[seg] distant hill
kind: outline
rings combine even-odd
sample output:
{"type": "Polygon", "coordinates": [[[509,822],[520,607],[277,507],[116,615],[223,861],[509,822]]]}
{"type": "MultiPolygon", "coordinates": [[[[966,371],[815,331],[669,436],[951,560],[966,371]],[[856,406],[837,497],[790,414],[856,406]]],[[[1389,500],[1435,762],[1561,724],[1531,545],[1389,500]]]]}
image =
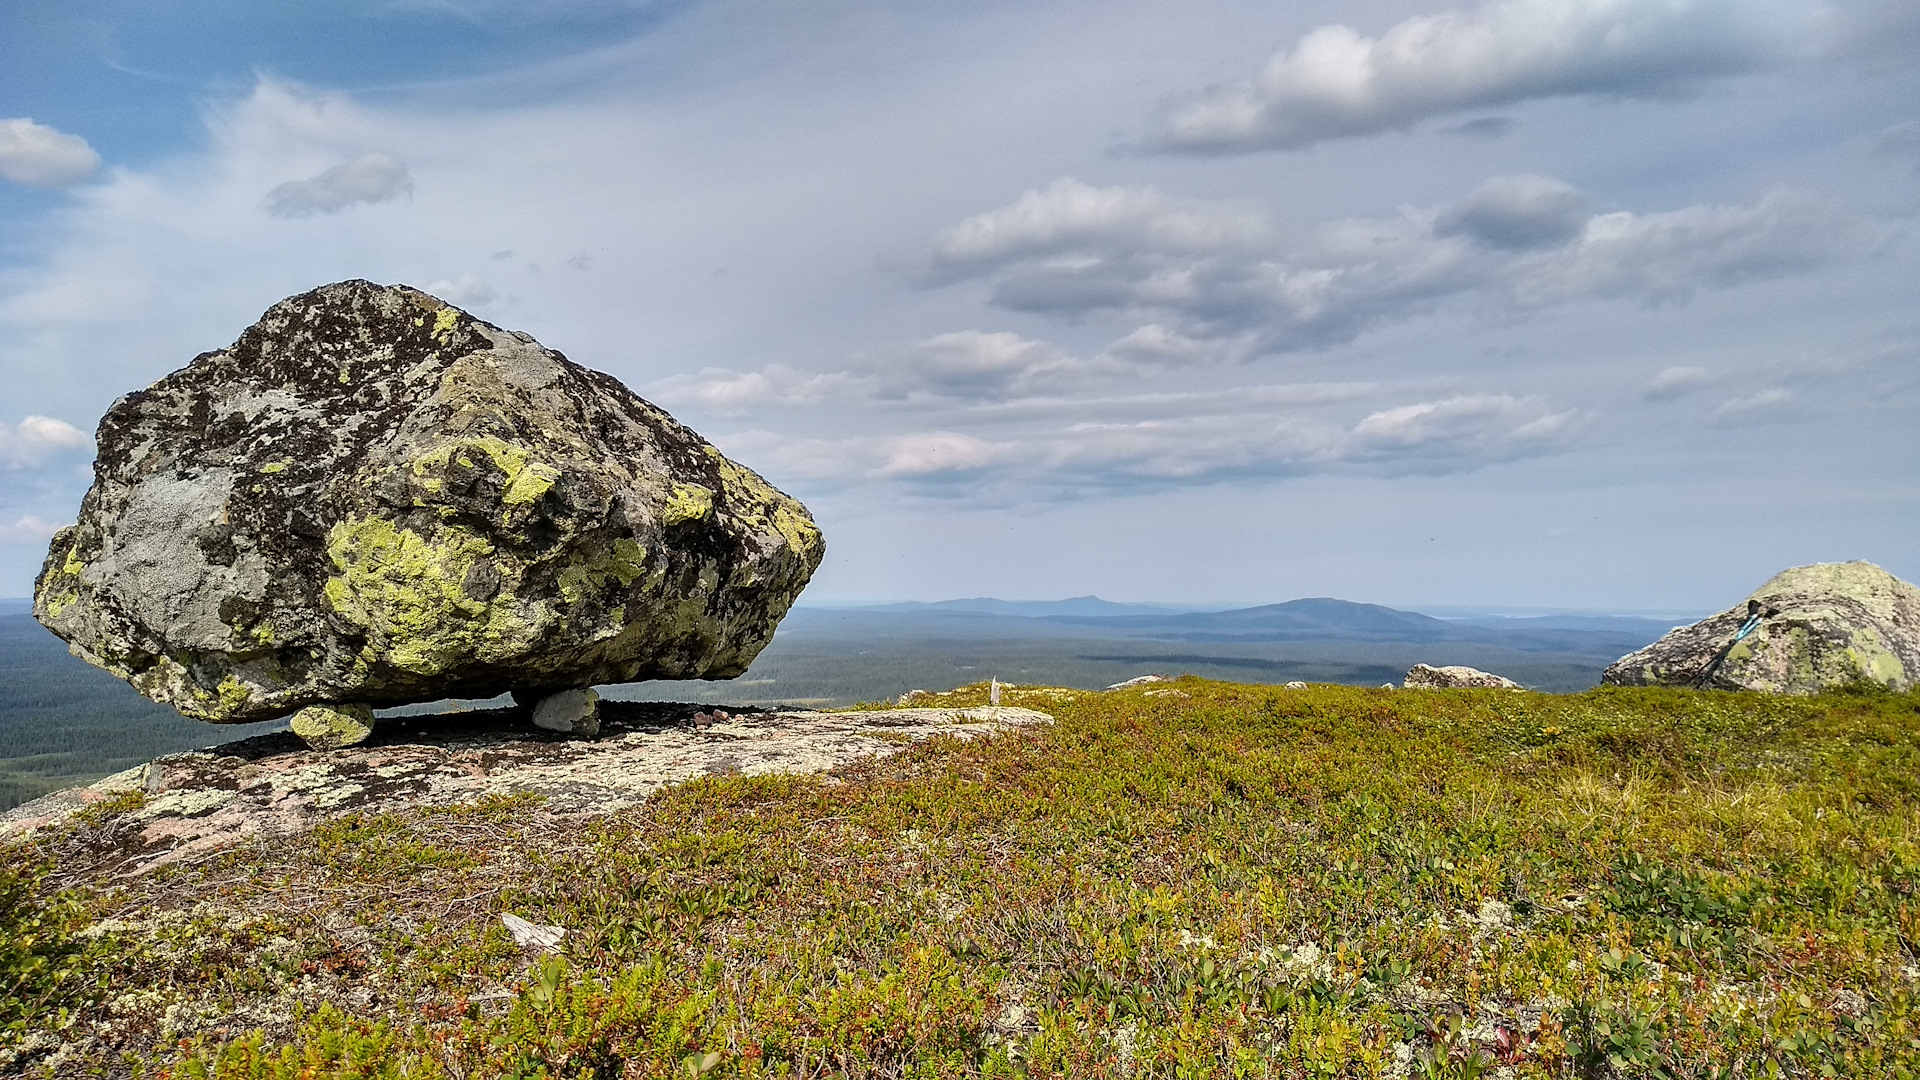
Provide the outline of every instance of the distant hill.
{"type": "Polygon", "coordinates": [[[974,598],[929,602],[910,601],[898,603],[855,607],[850,610],[913,612],[952,612],[1037,617],[1071,616],[1088,617],[1114,617],[1150,613],[1167,613],[1194,610],[1184,606],[1112,602],[1090,595],[1055,601],[1008,601],[995,598],[974,598]]]}
{"type": "MultiPolygon", "coordinates": [[[[744,677],[722,682],[657,681],[602,689],[608,698],[735,704],[795,704],[822,707],[893,698],[910,689],[943,690],[995,677],[1007,683],[1098,688],[1146,673],[1195,675],[1242,682],[1397,683],[1414,663],[1465,664],[1501,674],[1538,689],[1562,693],[1590,688],[1611,661],[1660,637],[1671,625],[1666,621],[1589,616],[1447,618],[1325,597],[1217,611],[1108,601],[1085,595],[1058,601],[1006,601],[990,598],[843,608],[798,607],[744,677]]],[[[222,729],[194,721],[146,700],[123,682],[69,655],[64,644],[31,619],[25,600],[0,600],[0,810],[52,789],[93,779],[157,756],[279,727],[281,722],[222,729]]]]}

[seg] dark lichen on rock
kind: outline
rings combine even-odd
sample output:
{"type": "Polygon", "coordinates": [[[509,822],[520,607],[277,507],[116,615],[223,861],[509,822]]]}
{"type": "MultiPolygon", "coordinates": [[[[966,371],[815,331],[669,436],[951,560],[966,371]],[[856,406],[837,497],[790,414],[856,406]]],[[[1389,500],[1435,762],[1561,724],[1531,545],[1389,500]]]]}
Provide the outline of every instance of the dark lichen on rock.
{"type": "Polygon", "coordinates": [[[203,354],[150,387],[118,400],[100,423],[95,478],[77,523],[56,535],[35,588],[35,616],[87,659],[189,716],[220,723],[277,718],[311,705],[354,702],[380,706],[517,691],[536,693],[652,678],[728,678],[745,671],[818,565],[825,545],[806,508],[613,379],[415,289],[348,280],[279,302],[229,348],[203,354]]]}

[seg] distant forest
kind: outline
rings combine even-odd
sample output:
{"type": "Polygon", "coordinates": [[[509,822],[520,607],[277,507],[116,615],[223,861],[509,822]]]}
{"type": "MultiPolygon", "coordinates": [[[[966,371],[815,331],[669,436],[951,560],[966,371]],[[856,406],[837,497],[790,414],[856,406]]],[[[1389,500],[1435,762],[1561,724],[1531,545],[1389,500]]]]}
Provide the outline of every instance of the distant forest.
{"type": "MultiPolygon", "coordinates": [[[[1382,607],[1321,599],[1218,612],[1179,612],[1111,605],[1092,616],[1085,603],[1019,605],[1020,614],[947,605],[794,610],[747,674],[729,682],[649,682],[602,689],[606,696],[634,700],[827,707],[890,699],[914,688],[941,690],[984,680],[1095,689],[1142,674],[1191,674],[1234,682],[1277,683],[1296,680],[1367,685],[1398,682],[1413,663],[1465,664],[1500,673],[1537,689],[1564,693],[1592,687],[1610,661],[1657,638],[1670,624],[1638,619],[1538,619],[1442,620],[1382,607]]],[[[124,682],[75,658],[16,601],[0,601],[0,810],[176,752],[222,743],[281,728],[285,722],[220,726],[189,720],[142,697],[124,682]]],[[[450,707],[438,702],[389,712],[417,712],[450,707]]]]}

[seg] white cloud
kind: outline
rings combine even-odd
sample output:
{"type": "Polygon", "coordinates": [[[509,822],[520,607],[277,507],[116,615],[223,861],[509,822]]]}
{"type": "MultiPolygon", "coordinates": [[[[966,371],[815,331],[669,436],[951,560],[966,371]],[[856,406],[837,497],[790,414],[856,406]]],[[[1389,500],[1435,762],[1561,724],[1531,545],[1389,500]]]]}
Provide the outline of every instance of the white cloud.
{"type": "Polygon", "coordinates": [[[794,408],[873,397],[871,381],[846,372],[812,373],[776,363],[758,371],[746,372],[709,368],[692,375],[674,376],[649,385],[646,395],[664,402],[691,404],[717,416],[743,416],[764,408],[794,408]]]}
{"type": "Polygon", "coordinates": [[[38,465],[55,457],[74,454],[92,449],[92,439],[74,426],[58,419],[29,414],[15,426],[0,422],[0,469],[21,469],[38,465]]]}
{"type": "Polygon", "coordinates": [[[0,540],[31,543],[44,543],[54,535],[63,526],[30,514],[20,517],[10,525],[0,525],[0,540]]]}
{"type": "Polygon", "coordinates": [[[966,331],[944,333],[902,348],[879,350],[856,358],[849,370],[815,373],[776,364],[750,373],[711,368],[692,376],[676,376],[653,384],[647,391],[662,401],[695,404],[719,416],[749,415],[757,409],[881,401],[925,403],[1000,402],[1053,393],[1074,393],[1101,382],[1140,373],[1142,364],[1105,355],[1083,359],[1052,344],[1007,332],[966,331]]]}
{"type": "Polygon", "coordinates": [[[1881,239],[1878,232],[1831,202],[1792,192],[1776,191],[1748,205],[1700,205],[1644,215],[1622,211],[1596,215],[1587,224],[1578,244],[1524,263],[1512,281],[1511,294],[1523,304],[1539,305],[1593,297],[1620,297],[1655,303],[1684,300],[1699,288],[1723,288],[1751,280],[1786,276],[1871,250],[1881,239]]]}
{"type": "Polygon", "coordinates": [[[1150,323],[1139,327],[1106,347],[1105,354],[1126,363],[1180,365],[1203,361],[1214,357],[1219,351],[1207,343],[1187,336],[1157,323],[1150,323]]]}
{"type": "Polygon", "coordinates": [[[863,435],[841,438],[795,438],[763,430],[721,439],[729,451],[780,462],[779,477],[832,486],[891,483],[925,496],[1013,501],[1041,497],[1086,497],[1117,490],[1355,471],[1377,475],[1432,474],[1469,471],[1486,465],[1558,452],[1576,437],[1583,418],[1574,410],[1554,410],[1540,400],[1496,394],[1464,395],[1376,410],[1353,423],[1328,414],[1324,406],[1351,401],[1366,388],[1338,384],[1239,388],[1214,394],[1163,394],[1094,402],[1054,400],[1023,403],[1018,424],[989,439],[950,430],[887,436],[863,435]]]}
{"type": "Polygon", "coordinates": [[[284,182],[267,193],[264,206],[270,215],[284,219],[336,213],[358,203],[381,203],[412,193],[413,182],[404,164],[384,153],[368,153],[303,180],[284,182]]]}
{"type": "Polygon", "coordinates": [[[1091,256],[1137,251],[1204,253],[1256,246],[1266,238],[1267,222],[1259,210],[1236,203],[1173,198],[1152,187],[1095,187],[1065,176],[1043,189],[1029,190],[1007,206],[970,217],[940,232],[933,240],[929,256],[929,276],[937,280],[1016,260],[1051,258],[1071,267],[1091,256]]]}
{"type": "Polygon", "coordinates": [[[793,479],[840,484],[879,481],[899,481],[930,492],[975,478],[990,468],[1014,461],[1019,449],[1012,443],[991,441],[951,430],[935,430],[886,435],[861,435],[835,439],[792,436],[767,430],[754,430],[720,438],[731,457],[780,463],[774,471],[783,483],[793,479]]]}
{"type": "Polygon", "coordinates": [[[1351,461],[1389,462],[1408,471],[1452,471],[1462,461],[1477,464],[1529,456],[1557,447],[1574,433],[1580,417],[1574,410],[1553,411],[1537,399],[1522,399],[1507,395],[1459,395],[1442,400],[1403,405],[1371,414],[1355,425],[1342,455],[1351,461]]]}
{"type": "Polygon", "coordinates": [[[1673,95],[1713,78],[1754,70],[1772,61],[1780,51],[1774,40],[1801,19],[1782,17],[1777,6],[1727,0],[1491,0],[1474,9],[1411,17],[1373,38],[1344,25],[1324,25],[1301,38],[1291,50],[1275,54],[1253,79],[1216,86],[1174,104],[1149,146],[1165,151],[1208,154],[1298,148],[1329,139],[1404,128],[1434,116],[1561,96],[1641,97],[1673,95]]]}
{"type": "Polygon", "coordinates": [[[1781,417],[1788,412],[1794,400],[1794,395],[1787,389],[1775,387],[1765,389],[1752,394],[1728,400],[1714,410],[1710,418],[1717,423],[1728,424],[1741,424],[1765,421],[1781,417]]]}
{"type": "Polygon", "coordinates": [[[1052,344],[1007,332],[966,331],[939,334],[890,356],[870,361],[884,397],[905,398],[923,394],[970,400],[1001,400],[1051,392],[1078,390],[1092,382],[1132,374],[1134,367],[1108,357],[1080,358],[1052,344]]]}
{"type": "Polygon", "coordinates": [[[882,450],[882,461],[871,474],[881,478],[924,478],[937,475],[973,472],[1006,459],[1010,448],[1005,444],[991,443],[966,434],[947,431],[933,431],[896,436],[877,441],[882,450]]]}
{"type": "Polygon", "coordinates": [[[499,297],[497,291],[473,274],[463,274],[457,279],[438,279],[423,287],[423,291],[454,305],[464,307],[475,307],[487,305],[499,297]]]}
{"type": "Polygon", "coordinates": [[[1715,377],[1708,369],[1696,366],[1670,366],[1657,373],[1642,390],[1642,397],[1651,400],[1670,400],[1687,395],[1711,383],[1715,377]]]}
{"type": "Polygon", "coordinates": [[[100,158],[83,137],[62,132],[27,118],[0,119],[0,176],[20,184],[39,187],[63,187],[78,183],[94,173],[100,164],[100,158]]]}
{"type": "MultiPolygon", "coordinates": [[[[1075,320],[1103,311],[1153,319],[1159,332],[1198,342],[1246,341],[1255,353],[1322,347],[1349,341],[1370,327],[1402,322],[1429,312],[1451,298],[1471,297],[1485,306],[1520,312],[1558,304],[1608,298],[1653,303],[1686,301],[1696,290],[1800,273],[1874,251],[1886,231],[1818,198],[1778,191],[1747,205],[1701,205],[1647,214],[1622,211],[1590,215],[1586,195],[1553,177],[1523,175],[1490,179],[1451,207],[1406,210],[1399,217],[1331,222],[1299,243],[1250,245],[1245,234],[1217,234],[1210,248],[1188,233],[1164,248],[1128,219],[1111,220],[1103,234],[1093,219],[1080,223],[1070,252],[1055,243],[1037,247],[1013,243],[977,244],[964,262],[943,258],[943,239],[931,259],[953,278],[986,279],[996,306],[1075,320]]],[[[997,210],[968,221],[999,220],[997,210]]]]}

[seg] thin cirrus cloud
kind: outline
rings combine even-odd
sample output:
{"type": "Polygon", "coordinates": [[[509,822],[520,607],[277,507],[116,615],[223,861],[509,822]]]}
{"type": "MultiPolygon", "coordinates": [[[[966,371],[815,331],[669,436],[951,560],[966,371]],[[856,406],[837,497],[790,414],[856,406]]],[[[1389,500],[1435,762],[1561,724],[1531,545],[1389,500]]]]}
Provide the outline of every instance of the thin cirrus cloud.
{"type": "Polygon", "coordinates": [[[1177,204],[1183,220],[1252,219],[1242,206],[1173,199],[1155,190],[1096,189],[1068,178],[1022,196],[1010,206],[976,215],[936,235],[926,256],[923,283],[986,282],[992,303],[1006,309],[1077,320],[1102,312],[1146,318],[1186,341],[1244,340],[1252,354],[1337,346],[1370,329],[1423,316],[1452,298],[1467,297],[1517,313],[1584,300],[1612,299],[1654,304],[1683,302],[1696,291],[1800,273],[1872,253],[1887,230],[1818,197],[1779,190],[1746,204],[1702,204],[1669,211],[1592,213],[1587,196],[1555,177],[1522,175],[1489,179],[1452,205],[1403,211],[1398,217],[1329,222],[1301,241],[1285,245],[1258,231],[1182,229],[1173,244],[1154,225],[1158,208],[1177,204]],[[1090,194],[1134,212],[1100,217],[1083,213],[1090,194]],[[1049,212],[1067,219],[1063,226],[1048,221],[1049,212]]]}
{"type": "Polygon", "coordinates": [[[1326,140],[1404,129],[1429,118],[1553,97],[1669,97],[1692,91],[1703,83],[1767,68],[1792,56],[1791,29],[1816,21],[1814,5],[1799,9],[1749,0],[1492,0],[1475,8],[1411,17],[1372,38],[1346,25],[1324,25],[1275,55],[1250,79],[1210,87],[1171,103],[1145,148],[1161,152],[1208,155],[1302,148],[1326,140]]]}
{"type": "Polygon", "coordinates": [[[284,182],[268,192],[263,204],[268,214],[282,218],[296,218],[337,213],[357,204],[381,203],[412,194],[413,182],[405,165],[386,153],[368,153],[303,180],[284,182]]]}
{"type": "Polygon", "coordinates": [[[37,123],[29,118],[0,118],[0,177],[25,186],[52,188],[71,186],[89,178],[99,167],[102,160],[84,138],[37,123]]]}

